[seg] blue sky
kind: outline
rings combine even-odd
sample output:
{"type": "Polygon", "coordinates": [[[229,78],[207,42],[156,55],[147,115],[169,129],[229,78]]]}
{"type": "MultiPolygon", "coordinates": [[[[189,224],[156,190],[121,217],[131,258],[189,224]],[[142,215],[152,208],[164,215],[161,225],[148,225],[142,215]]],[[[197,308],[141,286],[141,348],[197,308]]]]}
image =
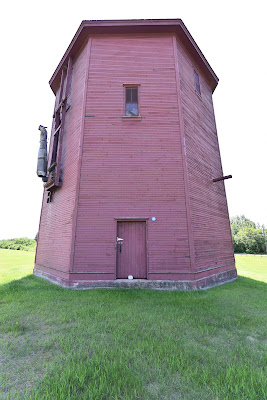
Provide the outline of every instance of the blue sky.
{"type": "Polygon", "coordinates": [[[39,143],[38,125],[46,125],[50,134],[54,100],[54,96],[48,84],[49,80],[82,20],[87,19],[175,18],[181,18],[192,35],[220,80],[213,97],[224,175],[232,174],[234,178],[225,182],[230,216],[243,214],[256,222],[267,225],[267,173],[266,162],[267,140],[266,117],[267,69],[266,46],[267,29],[265,21],[265,11],[263,2],[257,0],[253,2],[227,0],[223,2],[205,1],[167,1],[162,2],[134,0],[131,4],[115,0],[111,1],[92,2],[77,0],[71,3],[60,1],[32,2],[27,0],[23,2],[16,1],[8,3],[2,10],[0,27],[2,40],[1,87],[1,138],[0,157],[1,179],[2,183],[0,201],[0,239],[23,236],[34,237],[38,230],[42,196],[42,181],[36,177],[36,166],[39,143]]]}

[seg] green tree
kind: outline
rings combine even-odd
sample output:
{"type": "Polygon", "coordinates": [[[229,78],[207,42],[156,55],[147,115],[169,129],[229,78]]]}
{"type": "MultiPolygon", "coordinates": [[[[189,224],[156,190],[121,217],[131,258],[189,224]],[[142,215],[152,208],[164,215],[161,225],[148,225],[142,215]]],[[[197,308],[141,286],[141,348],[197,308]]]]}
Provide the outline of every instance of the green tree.
{"type": "Polygon", "coordinates": [[[257,254],[265,252],[266,247],[265,246],[265,238],[263,232],[260,228],[259,225],[245,217],[246,216],[242,215],[231,218],[231,225],[234,250],[237,253],[242,253],[257,254]]]}
{"type": "Polygon", "coordinates": [[[36,245],[36,244],[35,240],[27,238],[16,238],[12,239],[2,240],[0,243],[0,248],[5,249],[18,250],[31,251],[35,251],[36,245]]]}
{"type": "Polygon", "coordinates": [[[264,252],[265,242],[263,234],[261,230],[253,228],[247,227],[238,232],[233,238],[235,252],[254,254],[258,254],[264,252]]]}
{"type": "Polygon", "coordinates": [[[241,230],[245,228],[255,228],[256,230],[256,223],[255,223],[247,218],[243,215],[239,216],[233,217],[231,219],[231,224],[232,234],[235,235],[241,230]]]}

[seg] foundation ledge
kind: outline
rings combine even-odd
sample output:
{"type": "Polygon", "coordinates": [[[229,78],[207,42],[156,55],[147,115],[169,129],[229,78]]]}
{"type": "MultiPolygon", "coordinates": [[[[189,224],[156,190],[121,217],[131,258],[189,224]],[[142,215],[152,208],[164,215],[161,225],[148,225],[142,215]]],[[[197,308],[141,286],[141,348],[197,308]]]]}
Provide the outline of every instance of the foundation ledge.
{"type": "Polygon", "coordinates": [[[42,271],[35,268],[33,272],[35,276],[46,279],[53,283],[65,288],[70,289],[82,290],[91,289],[115,289],[119,288],[126,289],[142,289],[165,290],[178,290],[185,291],[204,290],[227,283],[235,281],[237,278],[237,273],[235,268],[192,281],[186,280],[158,280],[136,279],[130,280],[126,279],[106,280],[80,280],[70,281],[66,279],[52,275],[47,272],[42,271]]]}

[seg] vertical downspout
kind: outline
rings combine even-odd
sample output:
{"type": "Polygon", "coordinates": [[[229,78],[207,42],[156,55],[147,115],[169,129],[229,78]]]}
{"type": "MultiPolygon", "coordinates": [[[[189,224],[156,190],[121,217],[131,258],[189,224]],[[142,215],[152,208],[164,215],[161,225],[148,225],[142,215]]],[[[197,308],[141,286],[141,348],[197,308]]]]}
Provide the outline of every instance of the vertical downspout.
{"type": "Polygon", "coordinates": [[[85,121],[86,103],[87,90],[88,86],[89,74],[90,58],[91,54],[92,38],[90,37],[87,42],[86,57],[86,63],[84,84],[83,93],[82,110],[81,121],[80,138],[79,147],[78,164],[76,181],[75,196],[74,210],[73,214],[72,229],[71,249],[70,256],[70,273],[73,271],[74,261],[75,244],[76,236],[77,221],[78,211],[78,206],[80,186],[81,177],[82,157],[83,152],[84,130],[85,121]]]}
{"type": "Polygon", "coordinates": [[[187,166],[186,153],[186,148],[184,128],[184,124],[182,110],[181,97],[180,78],[180,74],[178,60],[177,42],[175,34],[173,37],[173,47],[175,67],[176,81],[177,95],[177,99],[179,116],[179,120],[181,136],[182,153],[183,173],[184,177],[185,197],[186,208],[187,220],[188,236],[189,244],[190,262],[192,274],[195,272],[195,260],[194,243],[192,227],[192,223],[191,206],[189,190],[187,166]]]}

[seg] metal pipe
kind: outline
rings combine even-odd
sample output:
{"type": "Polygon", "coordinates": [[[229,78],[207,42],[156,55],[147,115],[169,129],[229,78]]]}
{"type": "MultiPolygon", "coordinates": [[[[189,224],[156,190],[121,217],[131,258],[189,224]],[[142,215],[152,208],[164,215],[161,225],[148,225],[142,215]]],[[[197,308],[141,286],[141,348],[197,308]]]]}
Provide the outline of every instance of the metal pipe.
{"type": "Polygon", "coordinates": [[[232,178],[232,175],[227,175],[229,176],[218,177],[220,178],[215,178],[214,177],[213,182],[216,182],[232,178]]]}
{"type": "Polygon", "coordinates": [[[42,179],[45,183],[47,180],[47,134],[46,127],[40,125],[38,129],[40,130],[40,145],[38,153],[37,172],[37,176],[42,178],[42,179]]]}

